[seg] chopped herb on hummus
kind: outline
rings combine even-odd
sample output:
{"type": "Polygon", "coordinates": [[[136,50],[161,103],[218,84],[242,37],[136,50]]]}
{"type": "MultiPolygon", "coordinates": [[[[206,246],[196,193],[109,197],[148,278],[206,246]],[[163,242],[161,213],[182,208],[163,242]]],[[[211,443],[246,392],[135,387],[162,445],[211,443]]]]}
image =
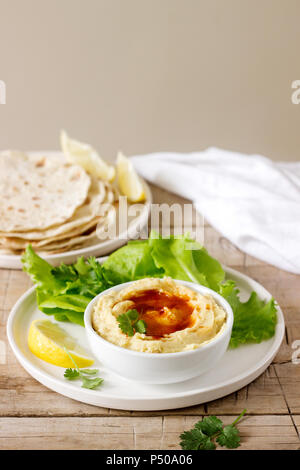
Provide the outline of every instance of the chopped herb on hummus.
{"type": "Polygon", "coordinates": [[[125,313],[118,316],[117,319],[119,326],[119,327],[123,333],[129,335],[127,336],[132,336],[136,333],[134,332],[143,333],[141,334],[146,333],[146,330],[147,326],[144,320],[139,319],[139,315],[137,310],[135,309],[130,309],[125,313]]]}

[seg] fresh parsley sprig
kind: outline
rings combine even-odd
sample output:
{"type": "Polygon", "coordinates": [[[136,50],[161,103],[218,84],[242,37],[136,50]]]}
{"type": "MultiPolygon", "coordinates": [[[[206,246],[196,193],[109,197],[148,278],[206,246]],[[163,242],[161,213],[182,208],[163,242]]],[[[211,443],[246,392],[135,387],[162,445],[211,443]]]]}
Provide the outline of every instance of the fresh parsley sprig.
{"type": "Polygon", "coordinates": [[[89,376],[94,376],[100,371],[97,369],[79,369],[75,361],[67,349],[68,348],[64,348],[69,357],[74,364],[75,368],[67,368],[64,373],[64,377],[68,380],[74,380],[81,379],[83,388],[91,389],[95,389],[103,383],[104,379],[97,377],[90,378],[89,376]]]}
{"type": "Polygon", "coordinates": [[[117,319],[119,326],[119,327],[123,333],[129,336],[132,336],[137,332],[144,334],[146,333],[147,326],[145,321],[139,319],[139,314],[137,310],[135,309],[130,309],[125,313],[118,316],[117,319]]]}
{"type": "Polygon", "coordinates": [[[225,426],[221,420],[215,416],[204,417],[202,421],[198,421],[192,429],[181,434],[180,437],[180,444],[183,450],[215,450],[216,446],[215,441],[221,446],[231,449],[238,447],[240,444],[240,436],[236,425],[246,412],[245,408],[240,415],[234,420],[232,424],[225,426]]]}

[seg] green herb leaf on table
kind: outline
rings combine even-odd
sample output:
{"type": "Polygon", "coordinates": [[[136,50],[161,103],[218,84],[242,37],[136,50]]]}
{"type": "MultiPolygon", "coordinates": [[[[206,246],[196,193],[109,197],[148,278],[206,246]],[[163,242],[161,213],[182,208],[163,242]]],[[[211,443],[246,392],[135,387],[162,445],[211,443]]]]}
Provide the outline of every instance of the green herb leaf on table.
{"type": "Polygon", "coordinates": [[[195,428],[189,431],[186,431],[180,435],[181,440],[180,444],[183,450],[214,450],[216,447],[214,443],[209,436],[203,433],[200,429],[195,428]]]}
{"type": "Polygon", "coordinates": [[[119,326],[119,327],[123,333],[129,336],[133,336],[136,332],[142,333],[146,333],[146,324],[143,320],[139,319],[139,315],[137,310],[135,309],[131,309],[126,312],[125,313],[118,316],[117,319],[119,326]]]}
{"type": "Polygon", "coordinates": [[[224,426],[222,421],[215,416],[205,417],[202,421],[198,421],[191,430],[183,432],[180,436],[180,444],[183,450],[212,450],[216,449],[215,441],[221,446],[226,447],[231,449],[236,448],[240,445],[240,436],[236,425],[246,412],[245,408],[242,413],[235,420],[232,424],[224,426]]]}
{"type": "Polygon", "coordinates": [[[222,431],[216,439],[217,442],[222,446],[224,446],[230,449],[238,447],[240,444],[240,438],[238,429],[234,426],[233,425],[229,425],[224,427],[222,431]]]}
{"type": "Polygon", "coordinates": [[[208,417],[204,417],[203,420],[196,423],[195,427],[196,429],[200,429],[203,433],[210,437],[223,430],[223,424],[221,420],[215,416],[210,416],[208,417]]]}

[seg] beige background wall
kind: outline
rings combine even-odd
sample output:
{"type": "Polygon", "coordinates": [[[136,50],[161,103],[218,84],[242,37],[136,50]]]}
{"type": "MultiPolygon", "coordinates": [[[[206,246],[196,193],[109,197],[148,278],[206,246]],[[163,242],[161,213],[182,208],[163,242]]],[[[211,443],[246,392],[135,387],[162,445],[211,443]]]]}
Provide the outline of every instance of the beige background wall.
{"type": "Polygon", "coordinates": [[[300,106],[291,103],[291,82],[300,78],[300,0],[0,0],[0,80],[5,80],[7,87],[7,105],[0,105],[0,148],[41,149],[58,149],[58,131],[63,126],[72,136],[94,144],[105,157],[113,158],[118,149],[133,154],[162,150],[191,151],[212,145],[252,153],[262,153],[275,159],[300,160],[300,106]]]}

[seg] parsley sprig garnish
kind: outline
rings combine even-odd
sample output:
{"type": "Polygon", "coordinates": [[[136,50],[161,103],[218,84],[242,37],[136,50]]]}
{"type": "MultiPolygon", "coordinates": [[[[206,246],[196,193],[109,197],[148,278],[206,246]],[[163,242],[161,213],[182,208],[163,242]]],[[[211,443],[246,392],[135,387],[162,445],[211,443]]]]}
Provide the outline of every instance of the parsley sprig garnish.
{"type": "Polygon", "coordinates": [[[103,382],[105,380],[99,377],[94,377],[90,378],[89,376],[94,376],[100,371],[97,369],[79,369],[75,361],[69,352],[66,348],[64,348],[69,357],[74,364],[75,368],[68,368],[65,370],[64,377],[68,380],[73,380],[82,379],[82,388],[93,389],[99,387],[103,382]]]}
{"type": "Polygon", "coordinates": [[[147,326],[145,321],[139,319],[139,314],[137,310],[135,309],[130,309],[125,313],[118,316],[117,319],[119,326],[119,327],[123,333],[129,336],[132,336],[137,332],[144,334],[146,333],[147,326]]]}
{"type": "Polygon", "coordinates": [[[240,436],[236,425],[246,412],[245,408],[240,415],[234,420],[232,424],[224,426],[223,422],[215,416],[204,417],[202,421],[198,421],[190,431],[186,431],[180,435],[180,444],[183,450],[212,450],[216,449],[215,441],[221,446],[231,449],[236,448],[240,445],[240,436]]]}

